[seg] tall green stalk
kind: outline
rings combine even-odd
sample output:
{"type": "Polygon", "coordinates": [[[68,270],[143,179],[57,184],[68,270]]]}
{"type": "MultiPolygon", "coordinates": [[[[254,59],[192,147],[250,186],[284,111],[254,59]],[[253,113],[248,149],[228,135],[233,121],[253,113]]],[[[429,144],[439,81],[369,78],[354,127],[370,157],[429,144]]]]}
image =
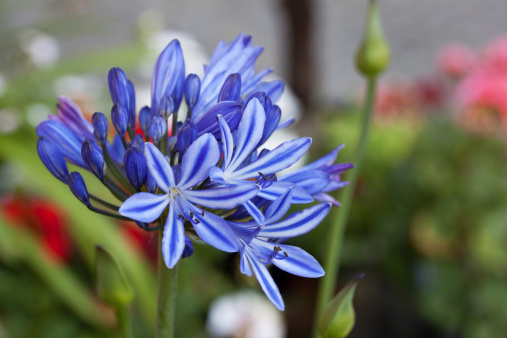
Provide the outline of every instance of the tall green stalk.
{"type": "Polygon", "coordinates": [[[163,258],[161,244],[162,246],[163,228],[158,233],[158,296],[157,317],[155,335],[156,338],[175,338],[175,314],[177,289],[178,265],[171,269],[166,266],[163,258]]]}
{"type": "MultiPolygon", "coordinates": [[[[326,253],[323,265],[326,275],[320,279],[317,300],[317,304],[316,315],[314,325],[316,327],[321,313],[331,298],[338,275],[344,233],[350,212],[354,192],[361,169],[369,135],[376,85],[376,79],[371,77],[368,81],[368,87],[364,107],[361,134],[354,160],[355,168],[351,171],[352,176],[349,181],[350,183],[345,189],[340,200],[342,204],[341,208],[335,210],[333,214],[333,220],[327,238],[326,249],[326,253]]],[[[314,336],[318,337],[317,332],[314,336]]]]}
{"type": "Polygon", "coordinates": [[[130,325],[128,311],[128,310],[126,306],[124,307],[117,308],[117,310],[118,326],[123,338],[133,338],[133,334],[132,329],[130,325]]]}

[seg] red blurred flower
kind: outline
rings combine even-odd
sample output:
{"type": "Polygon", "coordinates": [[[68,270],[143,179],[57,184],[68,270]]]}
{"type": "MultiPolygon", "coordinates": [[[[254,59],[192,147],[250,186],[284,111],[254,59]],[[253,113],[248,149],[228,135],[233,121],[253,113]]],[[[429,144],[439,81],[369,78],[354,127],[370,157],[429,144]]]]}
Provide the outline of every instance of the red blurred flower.
{"type": "Polygon", "coordinates": [[[0,200],[0,207],[7,220],[16,225],[27,229],[33,233],[39,239],[42,246],[50,258],[57,262],[65,262],[69,261],[73,253],[71,240],[66,229],[67,220],[60,211],[58,206],[42,198],[10,195],[11,196],[3,196],[0,200]]]}

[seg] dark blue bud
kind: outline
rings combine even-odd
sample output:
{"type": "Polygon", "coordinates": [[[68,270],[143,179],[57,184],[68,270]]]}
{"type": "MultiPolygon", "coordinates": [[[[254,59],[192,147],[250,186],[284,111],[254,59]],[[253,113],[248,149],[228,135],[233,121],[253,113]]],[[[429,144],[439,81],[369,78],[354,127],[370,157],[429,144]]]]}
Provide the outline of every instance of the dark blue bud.
{"type": "Polygon", "coordinates": [[[91,139],[87,138],[83,143],[81,149],[81,153],[83,160],[87,167],[95,176],[101,180],[105,179],[104,178],[104,157],[101,148],[91,139]]]}
{"type": "Polygon", "coordinates": [[[187,237],[185,237],[185,246],[184,251],[182,255],[182,258],[187,258],[191,256],[194,252],[193,244],[192,244],[191,240],[187,237]]]}
{"type": "Polygon", "coordinates": [[[124,160],[124,165],[127,177],[129,181],[136,190],[140,191],[146,180],[147,172],[147,167],[146,160],[143,153],[138,148],[134,147],[129,147],[125,153],[124,160]]]}
{"type": "Polygon", "coordinates": [[[150,124],[149,129],[149,135],[153,142],[153,143],[158,144],[162,138],[163,136],[167,134],[167,123],[166,121],[163,117],[159,116],[154,118],[153,119],[150,124]]]}
{"type": "Polygon", "coordinates": [[[172,97],[168,95],[164,95],[166,96],[163,96],[160,102],[159,109],[159,116],[160,116],[164,117],[167,121],[167,119],[174,111],[175,106],[172,97]]]}
{"type": "Polygon", "coordinates": [[[144,230],[145,230],[149,229],[149,225],[148,223],[138,222],[140,221],[135,221],[136,225],[140,228],[144,230]]]}
{"type": "Polygon", "coordinates": [[[197,139],[198,135],[198,129],[196,125],[188,119],[186,119],[182,126],[179,128],[177,133],[176,148],[181,157],[185,153],[189,146],[197,139]]]}
{"type": "Polygon", "coordinates": [[[96,112],[92,117],[92,122],[94,129],[94,134],[97,139],[101,144],[106,144],[107,142],[108,128],[108,121],[105,115],[99,112],[96,112]]]}
{"type": "Polygon", "coordinates": [[[218,102],[227,101],[235,101],[239,99],[241,94],[241,76],[236,73],[228,76],[225,81],[220,91],[218,98],[218,102]]]}
{"type": "Polygon", "coordinates": [[[112,109],[111,113],[111,117],[112,123],[118,134],[123,135],[125,135],[126,129],[127,131],[128,117],[127,111],[124,105],[117,105],[115,104],[112,109]]]}
{"type": "Polygon", "coordinates": [[[157,185],[153,177],[148,170],[148,171],[145,184],[147,191],[153,194],[155,193],[157,189],[157,185]]]}
{"type": "Polygon", "coordinates": [[[245,108],[251,99],[256,98],[258,99],[260,104],[264,107],[266,103],[265,100],[266,97],[265,92],[257,92],[250,94],[245,101],[245,108]]]}
{"type": "Polygon", "coordinates": [[[132,129],[133,130],[135,129],[136,121],[136,106],[135,91],[133,83],[129,80],[127,80],[128,98],[128,109],[127,107],[128,115],[128,124],[132,129]]]}
{"type": "Polygon", "coordinates": [[[145,143],[143,138],[142,135],[138,134],[140,135],[135,136],[129,144],[130,147],[133,147],[139,150],[143,153],[144,153],[145,143]]]}
{"type": "Polygon", "coordinates": [[[126,76],[124,72],[119,68],[115,67],[110,70],[108,76],[109,89],[110,91],[112,101],[114,105],[120,105],[124,107],[128,107],[130,101],[129,96],[128,81],[126,76]]]}
{"type": "Polygon", "coordinates": [[[88,207],[91,206],[87,189],[83,178],[80,173],[76,172],[72,172],[68,177],[69,186],[71,190],[75,197],[88,207]]]}
{"type": "Polygon", "coordinates": [[[54,144],[45,137],[39,137],[37,144],[37,150],[40,158],[48,170],[58,179],[64,183],[68,185],[68,169],[63,155],[56,145],[54,144]]]}
{"type": "Polygon", "coordinates": [[[139,125],[146,137],[149,133],[149,126],[152,119],[151,112],[150,108],[148,106],[144,106],[140,111],[139,116],[139,125]]]}
{"type": "Polygon", "coordinates": [[[201,85],[201,81],[199,77],[195,74],[189,74],[185,80],[184,89],[185,100],[189,110],[191,111],[198,100],[199,98],[201,85]]]}

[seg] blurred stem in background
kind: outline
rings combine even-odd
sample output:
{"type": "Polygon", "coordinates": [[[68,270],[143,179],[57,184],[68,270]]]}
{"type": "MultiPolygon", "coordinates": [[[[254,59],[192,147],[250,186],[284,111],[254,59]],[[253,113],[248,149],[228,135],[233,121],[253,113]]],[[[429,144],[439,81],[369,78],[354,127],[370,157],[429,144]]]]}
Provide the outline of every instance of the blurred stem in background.
{"type": "Polygon", "coordinates": [[[158,300],[157,317],[155,338],[173,338],[175,330],[175,323],[174,325],[175,314],[177,287],[178,269],[178,265],[171,269],[168,268],[165,263],[162,254],[162,247],[163,229],[158,230],[158,300]]]}
{"type": "MultiPolygon", "coordinates": [[[[390,55],[389,49],[383,34],[376,0],[371,0],[368,11],[368,15],[362,41],[356,54],[356,65],[361,74],[367,79],[367,90],[364,103],[363,113],[362,128],[359,141],[354,159],[355,168],[352,172],[349,186],[345,189],[341,199],[342,203],[341,210],[336,210],[333,217],[337,221],[333,222],[327,238],[325,259],[323,264],[326,274],[320,281],[317,299],[317,304],[314,328],[316,328],[320,315],[331,298],[337,280],[344,234],[351,207],[353,196],[363,161],[368,139],[371,122],[371,117],[375,100],[375,92],[378,75],[386,69],[389,63],[390,55]]],[[[318,337],[317,329],[314,329],[314,336],[318,337]]]]}

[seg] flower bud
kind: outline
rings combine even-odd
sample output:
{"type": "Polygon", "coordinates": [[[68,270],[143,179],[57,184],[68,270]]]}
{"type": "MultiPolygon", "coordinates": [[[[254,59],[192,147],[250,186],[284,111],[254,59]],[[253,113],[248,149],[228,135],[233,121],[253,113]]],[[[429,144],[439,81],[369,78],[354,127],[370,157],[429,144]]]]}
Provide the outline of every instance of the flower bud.
{"type": "Polygon", "coordinates": [[[363,39],[356,53],[356,65],[359,71],[364,75],[371,78],[375,77],[382,72],[388,67],[390,60],[390,52],[389,47],[384,37],[376,1],[372,0],[370,3],[368,15],[365,30],[363,34],[363,39]]]}
{"type": "Polygon", "coordinates": [[[91,139],[87,138],[83,143],[81,148],[81,152],[83,160],[87,167],[95,176],[101,180],[105,179],[104,178],[104,167],[105,163],[103,154],[101,148],[91,139]]]}
{"type": "Polygon", "coordinates": [[[166,121],[163,117],[159,116],[154,118],[153,119],[150,124],[149,129],[149,135],[150,137],[153,141],[153,143],[158,144],[162,138],[163,136],[167,134],[167,123],[166,121]]]}
{"type": "Polygon", "coordinates": [[[236,73],[228,76],[225,81],[220,91],[218,98],[218,102],[227,101],[235,101],[239,99],[241,94],[241,76],[236,73]]]}
{"type": "Polygon", "coordinates": [[[364,274],[361,274],[356,277],[334,297],[323,312],[320,318],[318,330],[322,338],[342,338],[347,337],[353,328],[355,323],[355,313],[352,302],[357,284],[364,274]]]}
{"type": "Polygon", "coordinates": [[[123,135],[124,136],[127,129],[128,119],[128,115],[125,106],[115,104],[112,109],[111,113],[111,117],[112,123],[115,129],[119,135],[123,135]]]}
{"type": "Polygon", "coordinates": [[[37,151],[40,158],[48,170],[58,179],[64,183],[68,185],[68,177],[69,175],[67,165],[63,156],[63,155],[56,145],[55,145],[45,137],[43,136],[38,139],[37,146],[37,151]]]}
{"type": "Polygon", "coordinates": [[[145,184],[147,191],[153,194],[155,193],[157,189],[157,185],[155,180],[148,170],[145,184]]]}
{"type": "Polygon", "coordinates": [[[108,121],[105,115],[99,112],[96,112],[92,117],[92,122],[94,129],[94,134],[101,144],[106,144],[107,142],[108,128],[108,121]]]}
{"type": "Polygon", "coordinates": [[[130,143],[129,146],[136,148],[142,152],[143,153],[144,153],[145,147],[145,143],[143,138],[142,135],[139,134],[134,137],[130,143]]]}
{"type": "Polygon", "coordinates": [[[127,80],[127,87],[129,95],[128,98],[128,106],[127,110],[128,114],[128,126],[133,130],[135,129],[136,121],[136,106],[135,95],[135,91],[133,83],[129,80],[127,80]]]}
{"type": "Polygon", "coordinates": [[[149,126],[152,119],[151,112],[150,108],[148,106],[144,106],[140,111],[139,116],[139,124],[142,130],[144,135],[147,136],[149,133],[149,126]]]}
{"type": "Polygon", "coordinates": [[[119,105],[127,108],[129,104],[129,94],[128,81],[126,76],[123,70],[117,67],[110,69],[108,76],[109,89],[110,91],[112,101],[114,105],[119,105]]]}
{"type": "Polygon", "coordinates": [[[126,151],[124,157],[124,165],[127,177],[129,181],[136,190],[140,191],[146,180],[147,172],[147,166],[145,157],[143,153],[137,148],[131,145],[126,151]]]}
{"type": "Polygon", "coordinates": [[[89,198],[88,192],[83,178],[79,172],[71,172],[69,176],[68,177],[69,187],[71,191],[78,200],[88,207],[92,206],[91,205],[89,198]]]}
{"type": "Polygon", "coordinates": [[[185,100],[189,110],[191,111],[198,100],[199,98],[201,85],[201,81],[199,77],[195,74],[189,74],[186,79],[185,81],[184,88],[185,100]]]}
{"type": "Polygon", "coordinates": [[[133,299],[134,294],[131,286],[121,266],[113,256],[106,250],[102,247],[97,245],[95,248],[95,278],[98,294],[101,299],[108,304],[116,308],[121,308],[129,304],[133,299]]]}
{"type": "Polygon", "coordinates": [[[194,252],[193,244],[189,238],[185,236],[185,247],[182,256],[182,258],[187,258],[191,256],[194,252]]]}
{"type": "Polygon", "coordinates": [[[187,118],[183,124],[178,130],[176,142],[176,147],[181,157],[191,144],[197,139],[198,133],[198,129],[196,125],[187,118]]]}
{"type": "Polygon", "coordinates": [[[173,99],[168,95],[164,95],[166,96],[163,96],[160,102],[159,109],[159,116],[163,117],[167,120],[170,115],[174,112],[175,107],[173,99]]]}

